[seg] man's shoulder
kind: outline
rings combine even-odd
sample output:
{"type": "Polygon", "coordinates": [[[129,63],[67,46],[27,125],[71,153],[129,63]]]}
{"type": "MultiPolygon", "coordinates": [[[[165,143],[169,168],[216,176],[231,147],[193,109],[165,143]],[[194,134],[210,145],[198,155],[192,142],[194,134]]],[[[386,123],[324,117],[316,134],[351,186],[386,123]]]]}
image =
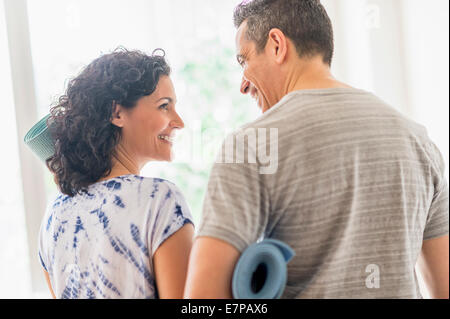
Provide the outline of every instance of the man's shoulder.
{"type": "MultiPolygon", "coordinates": [[[[322,89],[300,90],[291,92],[282,97],[279,102],[278,102],[256,119],[244,125],[234,132],[238,133],[249,128],[255,128],[273,126],[278,124],[282,126],[284,122],[291,120],[294,117],[298,115],[297,112],[303,110],[307,111],[312,110],[317,106],[324,104],[335,103],[341,103],[345,100],[349,100],[365,98],[373,99],[375,101],[382,103],[376,96],[369,92],[360,89],[350,88],[332,88],[328,89],[322,89]]],[[[300,116],[297,120],[301,120],[300,116]]]]}
{"type": "Polygon", "coordinates": [[[276,104],[263,114],[254,120],[242,126],[233,132],[235,136],[241,134],[249,129],[253,129],[275,127],[279,128],[294,127],[300,128],[304,124],[311,124],[315,121],[330,120],[335,120],[340,118],[344,113],[350,116],[359,117],[365,117],[377,114],[396,121],[398,128],[402,128],[428,141],[428,133],[426,128],[398,110],[398,108],[390,104],[372,92],[354,88],[336,88],[334,89],[300,90],[292,92],[286,95],[276,104]]]}

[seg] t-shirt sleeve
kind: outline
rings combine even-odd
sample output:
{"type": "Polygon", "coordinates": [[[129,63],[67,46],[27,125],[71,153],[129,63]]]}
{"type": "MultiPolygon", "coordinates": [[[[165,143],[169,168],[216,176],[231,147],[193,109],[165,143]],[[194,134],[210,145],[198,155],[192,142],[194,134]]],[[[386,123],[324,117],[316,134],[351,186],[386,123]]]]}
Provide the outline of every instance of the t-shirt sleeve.
{"type": "Polygon", "coordinates": [[[155,223],[152,234],[153,241],[152,248],[152,256],[163,242],[185,225],[189,223],[194,225],[192,215],[183,195],[176,186],[168,182],[163,182],[167,187],[161,187],[162,197],[156,209],[157,210],[155,223]]]}
{"type": "Polygon", "coordinates": [[[423,239],[426,240],[443,236],[449,234],[449,193],[448,184],[445,175],[445,163],[441,154],[435,145],[432,142],[431,144],[432,171],[435,188],[433,199],[429,210],[423,239]]]}
{"type": "Polygon", "coordinates": [[[232,163],[227,163],[226,148],[225,141],[221,153],[225,158],[219,156],[212,168],[204,201],[200,225],[196,237],[204,236],[220,239],[232,245],[241,252],[249,245],[255,242],[264,234],[269,219],[269,199],[263,182],[264,178],[260,171],[258,162],[253,163],[249,159],[256,154],[256,150],[244,148],[239,150],[248,152],[248,160],[240,164],[235,155],[232,159],[232,163]]]}
{"type": "Polygon", "coordinates": [[[50,229],[52,221],[52,215],[48,216],[49,215],[45,214],[41,222],[40,230],[38,236],[38,256],[39,262],[44,269],[45,271],[49,272],[48,264],[47,259],[47,247],[45,243],[46,238],[50,229]]]}

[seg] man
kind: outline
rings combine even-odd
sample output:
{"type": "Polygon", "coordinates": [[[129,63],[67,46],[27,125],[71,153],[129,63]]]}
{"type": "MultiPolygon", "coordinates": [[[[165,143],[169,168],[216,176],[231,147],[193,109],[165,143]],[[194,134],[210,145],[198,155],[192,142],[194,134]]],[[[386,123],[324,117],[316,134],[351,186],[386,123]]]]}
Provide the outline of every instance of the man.
{"type": "MultiPolygon", "coordinates": [[[[279,154],[277,169],[270,173],[261,173],[262,161],[216,163],[212,169],[201,222],[191,254],[185,293],[185,298],[232,298],[231,283],[234,267],[244,249],[262,237],[274,238],[286,242],[297,254],[288,265],[288,281],[282,298],[421,298],[415,271],[418,262],[432,297],[448,298],[449,275],[448,256],[448,188],[444,175],[444,162],[438,150],[429,139],[424,128],[404,117],[371,93],[352,88],[334,79],[330,72],[333,50],[333,35],[331,23],[325,10],[318,0],[255,0],[238,5],[234,14],[238,60],[243,68],[242,93],[254,96],[264,115],[242,129],[278,129],[278,139],[270,141],[270,146],[277,145],[279,154]]],[[[245,147],[249,154],[259,154],[248,140],[245,147]]],[[[242,133],[241,129],[230,137],[235,138],[242,133]]]]}

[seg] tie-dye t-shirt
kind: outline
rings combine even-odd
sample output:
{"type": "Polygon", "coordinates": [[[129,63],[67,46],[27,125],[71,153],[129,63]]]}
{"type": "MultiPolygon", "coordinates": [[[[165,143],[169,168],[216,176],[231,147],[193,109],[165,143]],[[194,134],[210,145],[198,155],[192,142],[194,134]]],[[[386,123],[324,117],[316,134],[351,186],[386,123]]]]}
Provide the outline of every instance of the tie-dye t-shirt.
{"type": "Polygon", "coordinates": [[[158,298],[152,260],[153,254],[164,241],[187,223],[192,223],[192,216],[183,196],[174,184],[165,180],[131,175],[125,175],[91,185],[84,194],[71,197],[61,194],[50,204],[43,219],[39,236],[39,258],[42,265],[49,275],[53,290],[57,298],[158,298]]]}

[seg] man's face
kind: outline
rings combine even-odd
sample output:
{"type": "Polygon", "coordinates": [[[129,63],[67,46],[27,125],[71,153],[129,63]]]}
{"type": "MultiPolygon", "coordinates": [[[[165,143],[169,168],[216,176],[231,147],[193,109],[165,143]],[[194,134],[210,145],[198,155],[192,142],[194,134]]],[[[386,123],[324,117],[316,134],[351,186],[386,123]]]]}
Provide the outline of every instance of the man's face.
{"type": "Polygon", "coordinates": [[[236,37],[237,57],[239,63],[243,69],[243,76],[240,90],[242,94],[249,94],[256,100],[259,107],[263,113],[276,103],[273,96],[275,87],[270,83],[274,80],[272,69],[272,62],[265,50],[258,54],[256,49],[256,45],[254,41],[251,41],[246,38],[247,23],[245,20],[238,29],[236,37]]]}

